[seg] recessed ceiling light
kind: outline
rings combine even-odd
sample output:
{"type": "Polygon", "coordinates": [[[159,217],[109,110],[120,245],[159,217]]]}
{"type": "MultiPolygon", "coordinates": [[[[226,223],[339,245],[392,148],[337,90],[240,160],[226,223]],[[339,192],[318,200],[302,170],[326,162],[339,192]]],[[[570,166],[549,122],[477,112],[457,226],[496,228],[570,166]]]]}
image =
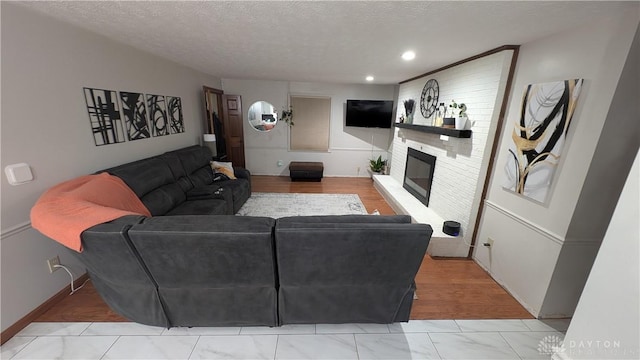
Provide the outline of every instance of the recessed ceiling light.
{"type": "Polygon", "coordinates": [[[412,51],[407,51],[402,54],[402,58],[407,61],[412,60],[415,58],[416,54],[412,51]]]}
{"type": "Polygon", "coordinates": [[[366,81],[373,81],[374,79],[374,77],[372,76],[367,76],[366,79],[366,81]]]}

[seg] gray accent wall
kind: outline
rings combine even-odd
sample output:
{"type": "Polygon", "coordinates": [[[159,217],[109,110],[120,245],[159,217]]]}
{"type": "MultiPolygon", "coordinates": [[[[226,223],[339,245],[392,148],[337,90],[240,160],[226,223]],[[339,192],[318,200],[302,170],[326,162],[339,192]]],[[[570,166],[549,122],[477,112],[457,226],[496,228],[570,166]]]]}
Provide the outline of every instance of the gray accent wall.
{"type": "Polygon", "coordinates": [[[27,9],[15,3],[1,2],[2,88],[1,159],[2,167],[21,162],[29,164],[34,174],[33,182],[11,187],[3,173],[1,188],[1,326],[3,331],[69,284],[69,275],[63,270],[50,274],[45,261],[59,254],[62,264],[69,266],[77,278],[85,271],[66,249],[31,228],[29,217],[30,208],[44,191],[57,183],[98,170],[199,143],[203,128],[202,85],[221,88],[220,79],[183,66],[131,47],[114,42],[100,35],[63,23],[27,9]],[[165,95],[182,97],[185,133],[95,147],[82,87],[165,95]]]}

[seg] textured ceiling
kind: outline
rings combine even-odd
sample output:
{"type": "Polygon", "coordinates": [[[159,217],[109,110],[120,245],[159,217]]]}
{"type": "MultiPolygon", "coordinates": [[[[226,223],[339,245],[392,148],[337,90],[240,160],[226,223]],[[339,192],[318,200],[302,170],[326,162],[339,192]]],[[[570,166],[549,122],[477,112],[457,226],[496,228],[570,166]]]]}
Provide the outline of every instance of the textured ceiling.
{"type": "Polygon", "coordinates": [[[618,15],[623,11],[640,11],[640,2],[582,2],[572,1],[488,2],[444,1],[386,2],[263,1],[251,2],[225,1],[193,2],[172,1],[164,2],[125,2],[91,1],[87,2],[25,2],[21,4],[64,21],[204,72],[223,78],[285,80],[342,83],[365,83],[364,76],[372,74],[377,84],[392,84],[502,45],[524,43],[582,25],[604,16],[618,15]],[[404,62],[399,56],[409,48],[418,54],[412,62],[404,62]]]}

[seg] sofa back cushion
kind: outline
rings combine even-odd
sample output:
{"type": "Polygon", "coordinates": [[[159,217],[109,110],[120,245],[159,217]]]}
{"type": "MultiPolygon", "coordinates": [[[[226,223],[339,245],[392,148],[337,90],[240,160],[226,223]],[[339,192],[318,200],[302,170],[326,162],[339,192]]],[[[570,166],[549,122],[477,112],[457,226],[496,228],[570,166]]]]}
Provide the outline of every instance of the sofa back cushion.
{"type": "MultiPolygon", "coordinates": [[[[409,286],[415,277],[426,251],[432,231],[429,225],[419,224],[372,222],[304,222],[304,216],[299,223],[289,219],[277,220],[275,231],[276,253],[280,283],[284,286],[332,286],[349,285],[360,286],[368,284],[391,284],[409,286]]],[[[386,217],[368,216],[379,220],[386,217]]]]}
{"type": "Polygon", "coordinates": [[[213,181],[213,172],[210,165],[212,158],[211,150],[207,147],[195,145],[193,146],[169,152],[166,154],[175,155],[180,159],[186,175],[191,181],[194,187],[198,187],[211,184],[213,181]]]}
{"type": "Polygon", "coordinates": [[[277,326],[277,298],[275,264],[273,249],[273,219],[254,217],[183,215],[149,218],[130,229],[129,235],[157,284],[159,292],[171,323],[176,326],[210,326],[214,324],[221,326],[277,326]]]}
{"type": "Polygon", "coordinates": [[[158,156],[158,158],[164,161],[169,167],[171,171],[176,182],[185,193],[186,193],[194,188],[194,185],[188,177],[185,171],[179,156],[177,154],[169,152],[158,156]]]}
{"type": "Polygon", "coordinates": [[[407,223],[405,224],[412,223],[411,216],[407,215],[376,216],[370,215],[354,215],[330,215],[308,216],[298,216],[284,217],[277,219],[278,223],[282,227],[286,224],[299,224],[322,223],[340,224],[343,223],[362,224],[369,223],[379,224],[388,223],[407,223]]]}
{"type": "Polygon", "coordinates": [[[129,235],[160,287],[176,288],[183,287],[201,287],[275,286],[275,263],[273,253],[272,229],[276,220],[270,218],[256,217],[241,217],[222,215],[178,215],[149,218],[129,229],[129,235]]]}
{"type": "Polygon", "coordinates": [[[425,253],[432,231],[429,225],[406,223],[407,217],[366,216],[326,216],[277,219],[275,230],[276,254],[280,284],[279,293],[279,319],[281,324],[320,323],[388,323],[408,320],[414,291],[414,279],[425,253]]]}
{"type": "Polygon", "coordinates": [[[129,163],[105,170],[106,172],[119,177],[133,190],[143,203],[149,210],[153,216],[163,215],[186,200],[186,196],[184,191],[176,181],[170,168],[166,162],[156,157],[141,160],[129,163]]]}

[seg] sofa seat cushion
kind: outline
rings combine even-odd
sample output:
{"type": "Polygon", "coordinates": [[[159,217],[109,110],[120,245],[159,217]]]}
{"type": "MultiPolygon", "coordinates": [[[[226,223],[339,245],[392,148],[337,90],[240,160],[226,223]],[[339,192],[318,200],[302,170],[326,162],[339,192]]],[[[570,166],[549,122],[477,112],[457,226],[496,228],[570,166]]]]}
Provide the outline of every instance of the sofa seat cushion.
{"type": "Polygon", "coordinates": [[[218,199],[226,201],[226,212],[219,214],[234,215],[233,206],[233,197],[232,193],[229,189],[225,189],[215,184],[205,186],[201,186],[193,189],[187,193],[187,200],[197,200],[218,199]]]}
{"type": "Polygon", "coordinates": [[[202,200],[189,200],[182,203],[168,212],[166,215],[170,216],[181,215],[229,215],[228,210],[228,202],[224,199],[204,199],[202,200]]]}

